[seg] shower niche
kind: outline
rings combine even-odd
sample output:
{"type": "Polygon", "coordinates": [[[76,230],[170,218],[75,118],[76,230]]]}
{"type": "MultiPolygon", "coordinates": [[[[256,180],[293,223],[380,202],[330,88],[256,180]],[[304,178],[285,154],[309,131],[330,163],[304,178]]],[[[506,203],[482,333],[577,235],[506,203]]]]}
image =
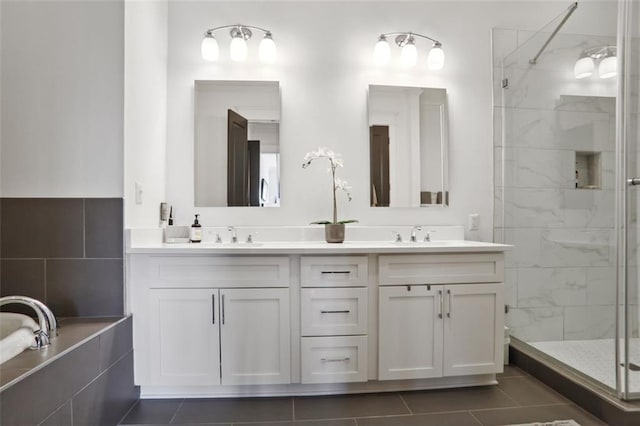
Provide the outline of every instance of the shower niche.
{"type": "Polygon", "coordinates": [[[601,189],[602,185],[601,184],[601,153],[592,151],[575,151],[575,189],[601,189]]]}

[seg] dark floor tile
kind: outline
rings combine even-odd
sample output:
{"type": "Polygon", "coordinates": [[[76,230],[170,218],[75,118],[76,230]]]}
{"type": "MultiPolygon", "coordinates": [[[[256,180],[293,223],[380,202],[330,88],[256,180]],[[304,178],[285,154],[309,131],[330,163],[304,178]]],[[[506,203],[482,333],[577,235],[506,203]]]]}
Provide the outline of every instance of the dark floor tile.
{"type": "Polygon", "coordinates": [[[275,422],[257,423],[253,422],[247,423],[233,423],[233,426],[239,426],[243,425],[252,426],[357,426],[355,419],[339,419],[337,420],[319,420],[301,421],[279,422],[275,422]]]}
{"type": "Polygon", "coordinates": [[[375,393],[373,394],[365,394],[330,396],[304,397],[297,397],[294,399],[296,420],[311,419],[332,419],[356,417],[409,414],[405,405],[397,393],[375,393]]]}
{"type": "Polygon", "coordinates": [[[274,421],[293,420],[293,406],[291,398],[231,398],[221,399],[193,399],[185,400],[179,408],[173,421],[174,424],[229,422],[274,421]]]}
{"type": "Polygon", "coordinates": [[[78,198],[3,198],[1,206],[1,252],[3,258],[78,258],[84,256],[83,239],[83,200],[78,198]]]}
{"type": "Polygon", "coordinates": [[[539,381],[529,376],[522,376],[520,377],[512,377],[499,380],[498,388],[503,391],[520,405],[543,405],[561,403],[567,403],[571,402],[561,395],[539,381]]]}
{"type": "Polygon", "coordinates": [[[174,416],[183,400],[184,399],[162,399],[158,400],[144,399],[139,401],[131,410],[122,421],[121,424],[169,424],[171,420],[174,416]]]}
{"type": "Polygon", "coordinates": [[[120,198],[89,198],[85,200],[85,249],[87,258],[123,258],[123,200],[120,198]]]}
{"type": "Polygon", "coordinates": [[[481,423],[477,420],[469,413],[458,412],[457,413],[426,414],[403,416],[364,418],[358,418],[357,421],[358,426],[481,426],[481,423]]]}
{"type": "Polygon", "coordinates": [[[481,387],[435,390],[426,391],[406,392],[401,393],[402,397],[406,402],[412,413],[431,413],[452,411],[471,410],[479,408],[491,408],[514,407],[519,405],[510,398],[496,386],[484,386],[481,387]]]}
{"type": "Polygon", "coordinates": [[[574,420],[582,426],[601,426],[606,424],[575,405],[569,404],[531,407],[522,407],[491,410],[480,410],[471,412],[483,425],[488,426],[537,422],[550,422],[556,420],[574,420]]]}
{"type": "Polygon", "coordinates": [[[123,291],[123,261],[119,259],[66,259],[64,260],[48,260],[46,264],[47,294],[48,305],[57,316],[66,316],[70,317],[81,316],[121,316],[124,310],[123,291]]]}
{"type": "Polygon", "coordinates": [[[518,377],[522,376],[527,375],[523,370],[518,367],[514,365],[506,365],[505,364],[503,373],[500,373],[496,375],[498,382],[501,378],[510,377],[518,377]]]}

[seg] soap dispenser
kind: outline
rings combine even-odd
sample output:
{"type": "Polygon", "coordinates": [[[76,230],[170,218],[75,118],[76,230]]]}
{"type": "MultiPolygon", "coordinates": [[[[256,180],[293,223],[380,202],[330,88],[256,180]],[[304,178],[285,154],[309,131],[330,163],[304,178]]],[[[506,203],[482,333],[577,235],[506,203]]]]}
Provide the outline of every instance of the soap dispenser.
{"type": "Polygon", "coordinates": [[[202,240],[202,227],[199,222],[198,218],[200,214],[195,214],[195,218],[194,222],[191,226],[190,231],[190,242],[193,243],[200,243],[202,240]]]}

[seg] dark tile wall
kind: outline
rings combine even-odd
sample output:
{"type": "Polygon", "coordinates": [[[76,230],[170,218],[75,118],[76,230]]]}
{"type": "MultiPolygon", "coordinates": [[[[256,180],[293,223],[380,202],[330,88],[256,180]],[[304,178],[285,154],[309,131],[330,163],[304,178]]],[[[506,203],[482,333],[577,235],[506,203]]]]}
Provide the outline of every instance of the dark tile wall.
{"type": "MultiPolygon", "coordinates": [[[[57,317],[121,316],[124,312],[123,236],[123,200],[119,198],[1,198],[0,206],[0,296],[13,295],[25,295],[39,299],[49,306],[57,317]]],[[[11,311],[21,310],[12,306],[11,311]]]]}
{"type": "Polygon", "coordinates": [[[65,425],[76,426],[99,425],[116,425],[139,398],[139,390],[133,383],[132,319],[128,317],[114,326],[2,392],[0,396],[0,423],[4,426],[21,425],[65,425]]]}

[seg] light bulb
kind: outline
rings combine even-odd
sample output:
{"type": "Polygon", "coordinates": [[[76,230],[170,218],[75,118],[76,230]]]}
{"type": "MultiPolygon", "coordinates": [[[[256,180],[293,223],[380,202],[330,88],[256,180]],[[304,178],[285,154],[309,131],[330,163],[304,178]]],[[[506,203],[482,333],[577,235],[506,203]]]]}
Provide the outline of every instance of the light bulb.
{"type": "Polygon", "coordinates": [[[406,45],[402,48],[401,57],[401,61],[404,66],[409,67],[414,67],[417,63],[417,50],[412,36],[409,36],[406,45]]]}
{"type": "Polygon", "coordinates": [[[590,57],[582,57],[576,61],[574,68],[574,74],[575,78],[580,79],[590,77],[593,73],[595,67],[593,59],[590,57]]]}
{"type": "Polygon", "coordinates": [[[273,41],[271,33],[267,32],[261,42],[259,48],[259,58],[261,62],[268,63],[274,63],[276,59],[277,53],[275,42],[273,41]]]}
{"type": "Polygon", "coordinates": [[[430,70],[439,70],[443,68],[445,60],[444,52],[441,47],[441,43],[435,42],[432,48],[429,52],[427,58],[427,65],[430,70]]]}
{"type": "Polygon", "coordinates": [[[611,78],[617,76],[617,60],[616,56],[610,56],[601,60],[598,69],[598,74],[600,78],[605,79],[611,78]]]}
{"type": "Polygon", "coordinates": [[[230,46],[230,56],[232,60],[238,62],[242,62],[246,60],[247,56],[247,44],[242,36],[233,37],[230,46]]]}
{"type": "Polygon", "coordinates": [[[388,63],[390,58],[390,48],[385,36],[381,35],[378,40],[375,46],[374,53],[374,60],[376,65],[384,65],[388,63]]]}
{"type": "Polygon", "coordinates": [[[202,42],[201,48],[201,52],[203,59],[207,60],[212,62],[217,60],[219,55],[219,49],[218,44],[216,40],[211,33],[207,33],[204,38],[202,42]]]}

